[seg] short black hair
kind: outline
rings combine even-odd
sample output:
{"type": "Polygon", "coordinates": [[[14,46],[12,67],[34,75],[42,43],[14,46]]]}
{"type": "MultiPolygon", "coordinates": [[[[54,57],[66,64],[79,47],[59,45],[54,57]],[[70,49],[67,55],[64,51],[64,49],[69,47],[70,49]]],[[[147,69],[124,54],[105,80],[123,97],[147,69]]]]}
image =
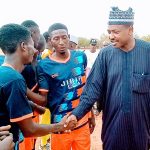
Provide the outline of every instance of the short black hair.
{"type": "Polygon", "coordinates": [[[29,31],[30,30],[32,38],[34,42],[34,46],[36,49],[39,40],[40,38],[40,30],[38,24],[36,23],[32,20],[27,20],[23,22],[22,21],[21,25],[26,27],[26,29],[27,27],[29,31]]]}
{"type": "Polygon", "coordinates": [[[50,36],[52,32],[56,30],[63,29],[67,31],[68,34],[68,30],[67,26],[61,23],[55,23],[51,25],[48,30],[49,36],[50,36]]]}
{"type": "Polygon", "coordinates": [[[45,37],[46,42],[48,42],[49,34],[47,31],[43,33],[44,39],[45,37]]]}
{"type": "Polygon", "coordinates": [[[21,42],[28,42],[31,37],[31,33],[30,32],[27,28],[17,24],[7,24],[3,26],[0,29],[0,47],[4,53],[8,53],[11,54],[15,52],[18,46],[21,42]]]}
{"type": "Polygon", "coordinates": [[[37,23],[32,20],[26,20],[22,22],[21,25],[26,27],[29,28],[35,27],[39,27],[37,23]]]}

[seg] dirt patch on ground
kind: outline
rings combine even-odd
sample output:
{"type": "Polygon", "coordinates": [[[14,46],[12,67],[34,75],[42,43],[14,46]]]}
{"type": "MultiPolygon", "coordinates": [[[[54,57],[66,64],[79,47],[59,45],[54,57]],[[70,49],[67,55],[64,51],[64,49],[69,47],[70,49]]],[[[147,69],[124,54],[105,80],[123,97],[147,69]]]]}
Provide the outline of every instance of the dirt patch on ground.
{"type": "Polygon", "coordinates": [[[96,126],[94,131],[91,136],[91,150],[102,150],[102,146],[101,135],[102,121],[102,116],[100,113],[100,115],[96,117],[96,126]]]}

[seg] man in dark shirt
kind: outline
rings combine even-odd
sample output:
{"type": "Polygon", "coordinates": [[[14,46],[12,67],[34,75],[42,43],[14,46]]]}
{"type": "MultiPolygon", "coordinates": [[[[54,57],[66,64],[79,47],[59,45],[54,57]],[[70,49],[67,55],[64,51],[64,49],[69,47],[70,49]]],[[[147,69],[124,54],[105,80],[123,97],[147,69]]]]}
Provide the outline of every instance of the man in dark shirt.
{"type": "MultiPolygon", "coordinates": [[[[37,67],[37,71],[39,86],[39,91],[44,95],[46,95],[48,101],[47,106],[51,112],[51,122],[56,123],[60,122],[65,115],[70,113],[79,103],[79,99],[85,84],[86,78],[85,73],[87,62],[86,56],[83,52],[79,51],[71,51],[68,49],[69,41],[69,36],[67,27],[61,23],[55,23],[50,26],[48,31],[51,43],[55,50],[53,54],[46,58],[40,61],[37,67]]],[[[77,127],[72,131],[68,134],[60,133],[56,133],[51,135],[51,148],[54,150],[71,150],[69,149],[76,150],[76,149],[83,150],[90,150],[90,138],[89,121],[90,123],[90,128],[92,132],[95,125],[92,116],[89,117],[89,114],[86,114],[78,123],[77,127]]]]}
{"type": "Polygon", "coordinates": [[[29,137],[34,136],[34,137],[41,136],[48,134],[51,132],[57,132],[65,130],[63,122],[64,122],[64,119],[59,123],[51,125],[39,125],[33,122],[32,119],[33,114],[30,105],[29,105],[27,97],[26,98],[27,87],[24,79],[20,73],[24,67],[24,64],[28,64],[29,63],[33,60],[33,56],[35,51],[34,47],[34,43],[32,39],[30,31],[25,27],[15,24],[9,24],[2,26],[0,29],[0,47],[4,53],[5,54],[5,58],[4,63],[0,68],[0,127],[3,126],[10,124],[11,128],[10,132],[13,134],[14,142],[17,143],[19,134],[19,130],[20,128],[25,137],[29,137]]]}
{"type": "Polygon", "coordinates": [[[81,101],[78,107],[72,111],[72,115],[68,118],[67,123],[72,120],[78,120],[84,116],[91,108],[93,106],[94,102],[99,101],[101,109],[103,112],[103,123],[102,132],[103,150],[148,150],[150,145],[150,105],[150,43],[140,40],[134,39],[133,32],[133,22],[134,14],[131,7],[126,11],[119,10],[119,7],[113,7],[109,17],[108,28],[109,37],[112,43],[112,44],[102,49],[98,56],[89,76],[83,92],[80,98],[81,101]]]}

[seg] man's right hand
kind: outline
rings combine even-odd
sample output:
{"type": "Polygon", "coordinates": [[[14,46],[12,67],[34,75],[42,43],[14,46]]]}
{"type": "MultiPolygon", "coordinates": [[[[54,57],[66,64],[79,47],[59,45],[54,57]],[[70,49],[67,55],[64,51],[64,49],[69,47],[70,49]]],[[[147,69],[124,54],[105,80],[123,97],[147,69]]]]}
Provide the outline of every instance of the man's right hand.
{"type": "Polygon", "coordinates": [[[63,133],[67,132],[71,132],[69,131],[75,128],[77,124],[77,120],[75,119],[71,119],[72,117],[68,115],[67,115],[65,116],[64,116],[62,120],[60,121],[62,122],[60,122],[56,125],[57,131],[55,129],[55,132],[65,132],[63,133]]]}
{"type": "Polygon", "coordinates": [[[75,128],[77,124],[77,119],[75,115],[72,114],[68,116],[65,122],[64,127],[66,127],[66,128],[71,130],[75,128]]]}

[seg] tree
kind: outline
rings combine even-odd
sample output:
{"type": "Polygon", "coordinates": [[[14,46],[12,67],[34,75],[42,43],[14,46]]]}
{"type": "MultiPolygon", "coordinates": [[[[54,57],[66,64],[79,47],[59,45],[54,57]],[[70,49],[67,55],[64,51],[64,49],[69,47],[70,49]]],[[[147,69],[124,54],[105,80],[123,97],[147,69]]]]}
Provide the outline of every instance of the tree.
{"type": "Polygon", "coordinates": [[[99,44],[100,47],[103,47],[104,43],[110,43],[110,41],[108,35],[107,35],[103,33],[100,37],[99,44]]]}
{"type": "Polygon", "coordinates": [[[150,35],[147,35],[140,38],[143,39],[145,41],[146,41],[150,42],[150,35]]]}
{"type": "Polygon", "coordinates": [[[86,38],[80,37],[79,36],[79,41],[78,46],[81,48],[87,48],[89,45],[90,40],[86,38]]]}
{"type": "Polygon", "coordinates": [[[140,39],[139,35],[136,33],[134,33],[134,38],[139,39],[140,39]]]}

